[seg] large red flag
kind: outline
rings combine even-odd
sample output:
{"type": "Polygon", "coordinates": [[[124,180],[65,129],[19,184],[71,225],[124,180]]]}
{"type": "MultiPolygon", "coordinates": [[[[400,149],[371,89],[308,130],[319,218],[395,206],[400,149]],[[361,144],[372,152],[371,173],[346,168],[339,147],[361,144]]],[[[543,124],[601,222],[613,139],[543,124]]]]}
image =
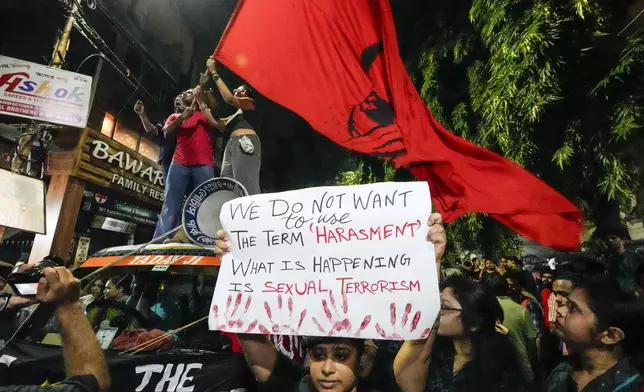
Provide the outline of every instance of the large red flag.
{"type": "Polygon", "coordinates": [[[467,212],[487,213],[529,239],[556,248],[570,250],[579,248],[582,214],[573,204],[526,170],[498,155],[455,136],[435,120],[420,97],[406,71],[399,53],[391,11],[387,0],[241,0],[215,53],[215,58],[245,80],[264,96],[301,116],[316,130],[337,143],[349,149],[391,160],[399,167],[409,165],[415,177],[428,181],[436,208],[448,222],[467,212]]]}

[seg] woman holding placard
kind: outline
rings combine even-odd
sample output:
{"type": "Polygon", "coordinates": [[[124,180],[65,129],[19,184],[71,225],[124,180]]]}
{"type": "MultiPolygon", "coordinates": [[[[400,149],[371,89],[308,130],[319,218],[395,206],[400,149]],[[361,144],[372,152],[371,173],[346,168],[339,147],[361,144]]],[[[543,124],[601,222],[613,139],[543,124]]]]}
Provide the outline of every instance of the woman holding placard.
{"type": "Polygon", "coordinates": [[[473,392],[480,391],[521,392],[527,390],[527,385],[522,375],[518,357],[511,343],[505,335],[509,331],[497,322],[503,319],[503,311],[496,298],[479,283],[475,283],[463,277],[455,277],[445,281],[441,294],[441,310],[439,318],[428,339],[416,341],[405,341],[394,361],[394,372],[397,383],[403,391],[448,392],[473,392]]]}
{"type": "MultiPolygon", "coordinates": [[[[322,391],[345,392],[378,392],[372,388],[364,386],[361,377],[366,376],[365,357],[365,340],[335,337],[305,337],[304,342],[310,366],[306,369],[292,361],[284,355],[279,353],[267,336],[261,335],[238,334],[247,361],[262,391],[287,392],[305,392],[322,391]]],[[[420,356],[432,345],[420,340],[420,344],[414,342],[410,347],[403,352],[404,358],[398,364],[405,363],[412,367],[411,371],[404,373],[405,377],[413,377],[399,384],[404,392],[423,391],[425,376],[416,376],[417,370],[427,370],[419,361],[420,356]]],[[[434,242],[437,268],[440,272],[440,264],[444,255],[446,243],[445,231],[440,214],[432,214],[429,219],[428,241],[434,242]]],[[[220,255],[229,252],[228,237],[220,230],[216,250],[220,255]]]]}

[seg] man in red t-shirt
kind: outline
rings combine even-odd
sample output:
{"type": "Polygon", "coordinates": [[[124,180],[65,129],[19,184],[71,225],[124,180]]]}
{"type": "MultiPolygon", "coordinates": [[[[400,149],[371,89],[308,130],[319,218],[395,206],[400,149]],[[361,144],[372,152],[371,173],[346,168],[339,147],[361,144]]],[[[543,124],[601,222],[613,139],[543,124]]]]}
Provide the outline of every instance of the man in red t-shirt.
{"type": "Polygon", "coordinates": [[[178,226],[178,216],[183,198],[191,180],[195,187],[210,179],[214,178],[214,163],[211,128],[216,122],[208,110],[201,111],[197,108],[204,108],[199,88],[193,94],[193,90],[188,90],[181,95],[181,113],[172,114],[166,121],[163,130],[165,137],[172,137],[176,135],[177,144],[168,173],[165,188],[164,201],[158,224],[154,235],[154,239],[178,226]]]}

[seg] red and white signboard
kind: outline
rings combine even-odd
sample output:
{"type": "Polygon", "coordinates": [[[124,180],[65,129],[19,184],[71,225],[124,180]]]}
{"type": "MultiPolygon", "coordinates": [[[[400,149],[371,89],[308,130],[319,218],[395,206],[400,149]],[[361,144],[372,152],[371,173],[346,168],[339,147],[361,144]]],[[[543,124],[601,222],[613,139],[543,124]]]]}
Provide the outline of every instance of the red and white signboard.
{"type": "Polygon", "coordinates": [[[84,128],[87,124],[92,82],[92,77],[4,56],[0,56],[0,113],[8,115],[34,119],[62,125],[84,128]]]}

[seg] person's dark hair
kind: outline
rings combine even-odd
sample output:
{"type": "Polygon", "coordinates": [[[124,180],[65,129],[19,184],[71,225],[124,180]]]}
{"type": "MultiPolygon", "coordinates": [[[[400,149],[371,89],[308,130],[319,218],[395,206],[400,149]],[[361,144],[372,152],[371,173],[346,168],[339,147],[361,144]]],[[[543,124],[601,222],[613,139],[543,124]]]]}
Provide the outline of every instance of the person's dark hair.
{"type": "Polygon", "coordinates": [[[587,278],[580,274],[572,272],[568,270],[562,271],[556,271],[553,277],[553,282],[557,280],[566,280],[571,282],[573,288],[577,288],[582,281],[587,278]]]}
{"type": "Polygon", "coordinates": [[[581,254],[576,254],[565,256],[557,260],[558,261],[556,269],[557,275],[569,273],[589,277],[589,276],[599,278],[606,272],[606,265],[599,259],[587,253],[583,253],[581,254]]]}
{"type": "Polygon", "coordinates": [[[605,278],[601,279],[589,279],[581,281],[578,288],[582,289],[590,310],[595,314],[597,331],[603,331],[610,327],[619,328],[624,332],[625,338],[619,345],[622,351],[637,367],[641,371],[644,366],[644,335],[641,330],[644,323],[644,305],[638,302],[634,296],[622,292],[616,283],[605,278]]]}
{"type": "Polygon", "coordinates": [[[493,295],[498,296],[508,296],[509,286],[505,278],[498,275],[494,275],[489,277],[486,281],[487,288],[493,295]]]}
{"type": "Polygon", "coordinates": [[[541,274],[548,273],[552,274],[555,272],[546,264],[542,264],[534,267],[533,271],[538,273],[541,274]]]}
{"type": "Polygon", "coordinates": [[[521,271],[513,270],[510,270],[506,271],[504,276],[505,280],[510,279],[518,282],[523,289],[526,285],[525,278],[525,274],[521,271]]]}
{"type": "Polygon", "coordinates": [[[308,350],[318,345],[325,344],[333,344],[342,343],[353,346],[356,348],[358,354],[358,358],[360,358],[364,352],[365,340],[361,339],[346,338],[336,337],[324,337],[310,336],[306,336],[302,338],[302,347],[307,350],[308,350]]]}
{"type": "Polygon", "coordinates": [[[109,278],[117,288],[122,289],[125,294],[127,295],[131,295],[131,290],[132,276],[128,274],[128,275],[123,276],[119,275],[114,275],[109,278]]]}
{"type": "Polygon", "coordinates": [[[627,228],[623,227],[619,226],[621,227],[615,227],[609,228],[602,230],[601,237],[602,238],[607,238],[610,236],[615,236],[625,241],[627,241],[631,240],[630,234],[627,228]]]}
{"type": "Polygon", "coordinates": [[[516,256],[506,256],[502,257],[505,258],[507,260],[511,260],[515,262],[516,265],[521,267],[523,264],[521,260],[521,259],[516,256]]]}
{"type": "Polygon", "coordinates": [[[476,365],[480,367],[480,379],[467,380],[473,385],[465,390],[493,390],[500,381],[509,377],[523,378],[520,367],[517,353],[508,337],[496,331],[496,321],[502,322],[504,317],[503,310],[495,296],[480,283],[476,283],[462,277],[455,277],[448,280],[443,284],[443,288],[451,288],[462,309],[461,316],[463,327],[471,340],[474,354],[473,360],[476,365]]]}

